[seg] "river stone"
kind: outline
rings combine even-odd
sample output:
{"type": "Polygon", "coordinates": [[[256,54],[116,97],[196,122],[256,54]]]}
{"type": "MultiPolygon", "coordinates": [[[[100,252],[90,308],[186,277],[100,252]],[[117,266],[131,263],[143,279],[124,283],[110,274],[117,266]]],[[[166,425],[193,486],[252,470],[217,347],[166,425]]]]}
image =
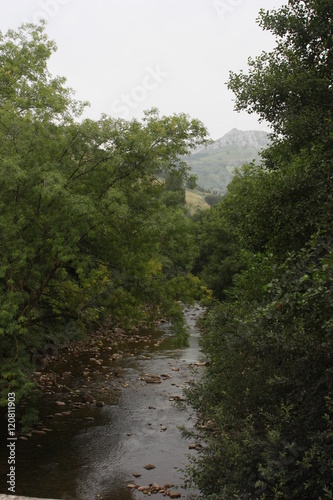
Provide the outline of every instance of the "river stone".
{"type": "Polygon", "coordinates": [[[46,432],[41,430],[36,430],[34,429],[30,432],[33,434],[41,436],[46,435],[46,432]]]}
{"type": "Polygon", "coordinates": [[[181,498],[181,493],[172,491],[171,490],[168,494],[169,498],[173,499],[180,498],[181,498]]]}
{"type": "Polygon", "coordinates": [[[175,486],[173,483],[166,483],[165,485],[164,483],[164,488],[167,489],[169,489],[175,486]]]}
{"type": "Polygon", "coordinates": [[[154,494],[159,493],[157,492],[161,492],[162,488],[156,483],[154,483],[154,484],[150,486],[150,492],[154,494]]]}
{"type": "Polygon", "coordinates": [[[187,400],[183,397],[178,395],[173,395],[171,396],[172,400],[179,401],[185,401],[187,400]]]}
{"type": "Polygon", "coordinates": [[[112,355],[111,359],[115,361],[116,360],[120,360],[122,357],[122,355],[117,353],[116,353],[112,355]]]}
{"type": "Polygon", "coordinates": [[[75,409],[79,409],[84,407],[84,403],[80,402],[77,402],[73,404],[73,408],[75,409]]]}
{"type": "Polygon", "coordinates": [[[145,380],[147,384],[158,384],[162,383],[162,381],[160,377],[156,376],[152,376],[148,378],[145,379],[147,380],[145,380]]]}
{"type": "Polygon", "coordinates": [[[97,364],[100,365],[102,364],[102,361],[96,358],[89,358],[89,361],[97,364]]]}
{"type": "Polygon", "coordinates": [[[143,467],[147,470],[150,470],[155,469],[155,465],[151,464],[148,464],[143,467]]]}
{"type": "Polygon", "coordinates": [[[147,494],[149,490],[149,486],[140,486],[138,489],[139,492],[147,492],[147,494]]]}
{"type": "Polygon", "coordinates": [[[202,362],[198,361],[194,363],[194,366],[201,367],[203,367],[207,365],[207,364],[206,362],[202,362]]]}

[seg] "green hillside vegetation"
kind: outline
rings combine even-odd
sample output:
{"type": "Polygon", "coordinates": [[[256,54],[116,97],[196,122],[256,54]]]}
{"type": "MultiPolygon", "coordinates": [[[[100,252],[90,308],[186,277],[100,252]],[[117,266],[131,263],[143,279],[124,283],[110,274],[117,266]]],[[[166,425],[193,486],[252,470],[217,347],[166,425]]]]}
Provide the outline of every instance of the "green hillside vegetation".
{"type": "Polygon", "coordinates": [[[184,187],[184,179],[180,177],[173,178],[172,182],[169,180],[173,177],[164,178],[160,177],[157,181],[163,184],[166,190],[165,196],[169,197],[171,202],[178,203],[185,206],[191,216],[200,211],[208,209],[211,205],[204,199],[210,195],[203,190],[196,189],[196,180],[192,175],[187,179],[186,186],[193,186],[193,189],[184,187]]]}
{"type": "Polygon", "coordinates": [[[210,206],[205,200],[205,196],[208,194],[198,191],[186,189],[186,204],[191,214],[192,215],[202,210],[207,210],[210,206]]]}
{"type": "Polygon", "coordinates": [[[260,163],[260,157],[257,150],[249,146],[235,146],[231,145],[217,150],[205,149],[190,156],[187,161],[191,167],[192,171],[198,178],[197,184],[208,191],[222,193],[226,192],[227,186],[232,179],[236,167],[240,167],[242,164],[251,162],[260,163]]]}

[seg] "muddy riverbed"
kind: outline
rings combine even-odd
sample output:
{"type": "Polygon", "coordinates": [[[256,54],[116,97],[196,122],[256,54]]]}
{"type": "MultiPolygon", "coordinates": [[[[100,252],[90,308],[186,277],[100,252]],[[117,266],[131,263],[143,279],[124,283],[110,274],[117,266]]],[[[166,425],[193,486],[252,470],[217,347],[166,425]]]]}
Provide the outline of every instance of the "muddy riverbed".
{"type": "MultiPolygon", "coordinates": [[[[154,494],[154,498],[186,498],[189,494],[183,487],[183,469],[188,460],[188,456],[196,453],[195,444],[182,438],[178,427],[184,425],[189,429],[193,424],[189,410],[178,405],[184,399],[183,390],[191,379],[201,376],[204,360],[198,345],[199,333],[194,323],[203,311],[198,305],[184,312],[190,332],[190,347],[175,350],[172,346],[172,332],[167,324],[162,325],[158,332],[139,334],[129,343],[123,342],[111,347],[105,342],[84,353],[69,352],[65,360],[52,362],[55,382],[50,381],[41,405],[41,421],[32,434],[18,439],[16,454],[16,494],[44,498],[55,498],[67,500],[133,500],[147,497],[147,493],[154,494]]],[[[8,466],[5,445],[0,450],[1,493],[7,493],[6,478],[8,466]]],[[[1,443],[7,438],[2,434],[1,443]]]]}

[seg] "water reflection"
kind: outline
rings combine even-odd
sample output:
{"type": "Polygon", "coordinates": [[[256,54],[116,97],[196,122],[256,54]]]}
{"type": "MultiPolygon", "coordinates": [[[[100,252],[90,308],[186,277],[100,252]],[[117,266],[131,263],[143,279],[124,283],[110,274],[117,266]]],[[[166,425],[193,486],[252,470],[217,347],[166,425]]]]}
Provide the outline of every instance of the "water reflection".
{"type": "MultiPolygon", "coordinates": [[[[27,441],[18,442],[17,459],[17,494],[23,495],[70,500],[130,500],[142,498],[142,494],[127,488],[127,484],[133,481],[141,485],[156,483],[160,484],[171,483],[180,486],[182,482],[182,475],[179,469],[184,467],[189,453],[188,442],[182,439],[178,427],[182,425],[192,426],[187,410],[177,408],[173,403],[174,396],[182,396],[182,387],[194,376],[191,364],[202,358],[198,345],[199,334],[194,325],[201,310],[197,308],[185,312],[191,333],[190,347],[183,349],[171,349],[167,341],[156,346],[156,339],[164,336],[167,340],[170,335],[167,324],[149,346],[145,344],[115,363],[109,363],[109,372],[119,371],[121,377],[118,381],[114,377],[94,379],[93,388],[106,394],[118,383],[119,389],[116,404],[106,404],[103,408],[84,407],[68,415],[45,421],[52,431],[41,437],[34,437],[27,441]],[[148,384],[141,375],[148,373],[157,375],[166,374],[171,378],[163,378],[159,384],[148,384]],[[149,462],[156,467],[149,471],[144,468],[149,462]]],[[[1,491],[6,493],[5,475],[6,459],[1,449],[1,491]]],[[[48,402],[42,412],[43,419],[55,409],[48,402]]],[[[82,384],[82,380],[73,380],[73,386],[82,384]]],[[[82,366],[88,365],[88,359],[84,359],[82,366]]],[[[156,494],[155,499],[163,498],[162,494],[156,494]]],[[[181,492],[186,496],[186,492],[180,488],[181,492]]]]}

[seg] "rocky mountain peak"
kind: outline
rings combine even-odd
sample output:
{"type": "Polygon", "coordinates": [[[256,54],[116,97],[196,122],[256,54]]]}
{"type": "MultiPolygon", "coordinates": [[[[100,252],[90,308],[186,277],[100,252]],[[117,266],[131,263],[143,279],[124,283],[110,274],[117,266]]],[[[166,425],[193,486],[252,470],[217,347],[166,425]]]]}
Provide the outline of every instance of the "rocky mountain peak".
{"type": "Polygon", "coordinates": [[[208,146],[200,148],[193,152],[191,156],[185,159],[198,179],[198,185],[202,188],[215,192],[224,193],[235,172],[235,167],[240,167],[245,163],[249,163],[253,161],[257,164],[260,164],[260,157],[259,152],[267,147],[270,143],[269,137],[267,132],[254,130],[248,131],[244,131],[233,128],[221,138],[213,142],[208,146]]]}
{"type": "Polygon", "coordinates": [[[267,132],[255,130],[247,131],[238,130],[237,128],[234,128],[227,133],[208,147],[212,149],[218,149],[229,146],[247,146],[255,149],[258,151],[266,147],[270,143],[267,132]]]}

